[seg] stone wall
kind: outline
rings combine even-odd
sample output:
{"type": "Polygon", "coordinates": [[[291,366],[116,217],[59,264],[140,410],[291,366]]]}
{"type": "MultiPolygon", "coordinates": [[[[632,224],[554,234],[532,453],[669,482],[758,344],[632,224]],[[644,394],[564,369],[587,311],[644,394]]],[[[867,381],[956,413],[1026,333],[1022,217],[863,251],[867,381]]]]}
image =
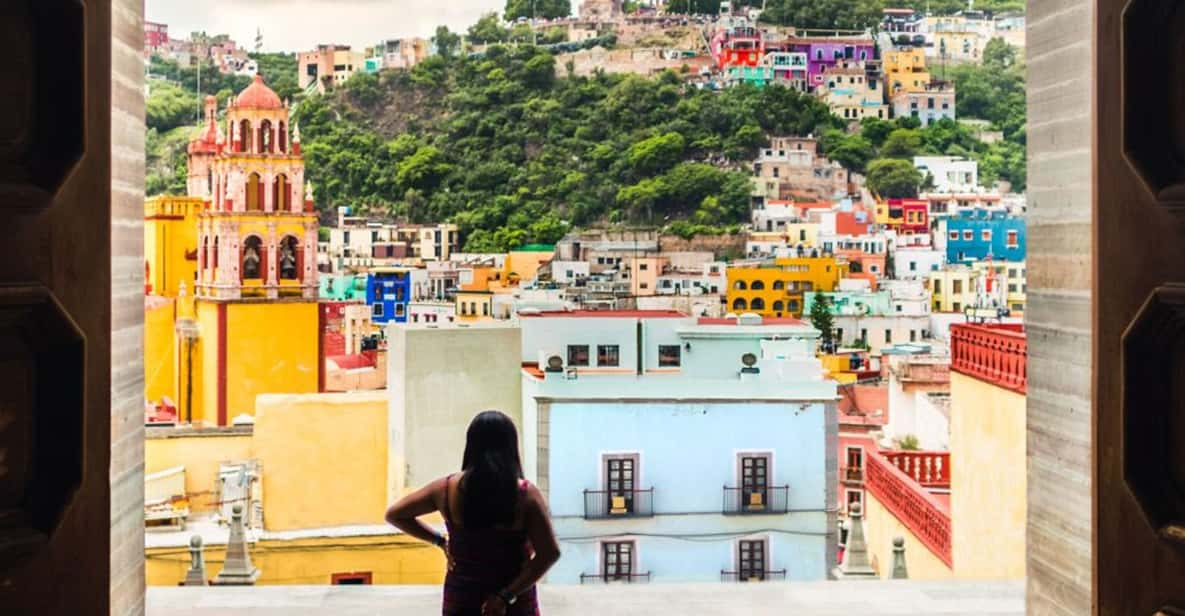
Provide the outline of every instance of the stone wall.
{"type": "Polygon", "coordinates": [[[723,234],[718,236],[704,235],[693,236],[689,241],[674,235],[665,235],[659,237],[660,252],[712,252],[718,258],[726,254],[744,255],[747,238],[746,234],[723,234]]]}
{"type": "Polygon", "coordinates": [[[1091,610],[1092,583],[1091,338],[1092,173],[1094,13],[1093,3],[1082,0],[1054,0],[1028,4],[1028,111],[1029,199],[1028,308],[1026,312],[1029,382],[1027,401],[1028,445],[1027,612],[1034,614],[1088,614],[1091,610]]]}

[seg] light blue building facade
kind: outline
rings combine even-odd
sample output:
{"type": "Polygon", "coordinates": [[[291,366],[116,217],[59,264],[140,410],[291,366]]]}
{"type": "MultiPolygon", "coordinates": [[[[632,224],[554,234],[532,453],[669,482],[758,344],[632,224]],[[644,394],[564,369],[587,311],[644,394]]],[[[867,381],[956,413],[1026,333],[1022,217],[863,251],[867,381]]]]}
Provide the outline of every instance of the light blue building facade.
{"type": "Polygon", "coordinates": [[[739,319],[696,319],[670,313],[578,313],[521,318],[524,344],[523,429],[525,471],[547,496],[563,557],[547,576],[550,583],[824,580],[836,561],[835,514],[829,509],[836,492],[835,382],[823,380],[823,369],[813,354],[818,332],[805,323],[783,320],[767,325],[752,314],[739,319]]]}
{"type": "Polygon", "coordinates": [[[1013,216],[1006,212],[995,210],[979,209],[961,213],[949,219],[946,223],[946,246],[948,263],[957,264],[967,264],[986,259],[990,254],[994,260],[1014,262],[1024,261],[1026,257],[1026,222],[1024,218],[1013,216]]]}

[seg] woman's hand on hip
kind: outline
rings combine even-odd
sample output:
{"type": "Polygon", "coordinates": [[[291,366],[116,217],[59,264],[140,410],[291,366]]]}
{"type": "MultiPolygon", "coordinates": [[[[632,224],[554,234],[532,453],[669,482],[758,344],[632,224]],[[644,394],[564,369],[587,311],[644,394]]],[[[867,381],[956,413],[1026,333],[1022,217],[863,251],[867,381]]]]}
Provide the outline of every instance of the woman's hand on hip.
{"type": "Polygon", "coordinates": [[[482,604],[481,611],[482,616],[505,616],[508,607],[505,601],[496,595],[489,595],[482,604]]]}

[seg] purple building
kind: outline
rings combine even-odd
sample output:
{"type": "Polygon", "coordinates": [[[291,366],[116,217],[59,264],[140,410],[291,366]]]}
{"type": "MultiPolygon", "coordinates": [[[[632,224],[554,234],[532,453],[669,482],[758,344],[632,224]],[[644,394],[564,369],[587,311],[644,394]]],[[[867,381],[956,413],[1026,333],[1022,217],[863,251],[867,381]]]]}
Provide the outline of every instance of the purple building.
{"type": "Polygon", "coordinates": [[[793,37],[787,40],[789,47],[788,51],[803,53],[807,55],[809,85],[813,88],[823,84],[823,73],[826,68],[835,66],[841,59],[860,62],[877,58],[873,40],[865,37],[793,37]]]}

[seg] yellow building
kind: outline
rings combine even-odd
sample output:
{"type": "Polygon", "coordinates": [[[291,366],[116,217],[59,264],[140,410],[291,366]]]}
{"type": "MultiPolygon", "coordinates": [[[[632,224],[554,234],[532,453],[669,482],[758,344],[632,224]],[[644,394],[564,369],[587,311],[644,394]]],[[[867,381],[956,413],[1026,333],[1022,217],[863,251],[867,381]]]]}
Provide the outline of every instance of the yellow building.
{"type": "Polygon", "coordinates": [[[892,51],[887,51],[884,55],[883,64],[886,83],[886,90],[890,96],[898,91],[915,92],[924,92],[927,86],[931,81],[931,76],[927,69],[923,47],[911,47],[892,51]]]}
{"type": "Polygon", "coordinates": [[[1025,262],[991,261],[976,261],[971,267],[975,270],[982,273],[991,268],[999,284],[1006,285],[1005,289],[1007,306],[1014,316],[1019,316],[1024,312],[1027,300],[1027,286],[1025,262]]]}
{"type": "Polygon", "coordinates": [[[965,309],[976,305],[978,280],[980,276],[980,272],[964,267],[949,267],[929,273],[927,284],[932,298],[932,308],[934,312],[952,312],[961,313],[965,309]]]}
{"type": "Polygon", "coordinates": [[[529,245],[508,253],[504,263],[502,281],[505,286],[516,286],[521,282],[530,281],[535,279],[540,268],[544,264],[550,262],[554,255],[554,245],[529,245]]]}
{"type": "Polygon", "coordinates": [[[819,89],[819,97],[829,108],[834,115],[852,121],[868,118],[889,119],[889,112],[885,100],[882,81],[877,74],[868,74],[862,63],[842,62],[823,70],[824,83],[819,89]]]}
{"type": "Polygon", "coordinates": [[[256,395],[274,392],[308,393],[320,390],[322,377],[316,256],[318,223],[310,201],[305,198],[299,130],[290,126],[288,107],[258,78],[227,106],[225,132],[218,128],[215,106],[207,100],[207,127],[189,144],[190,198],[160,197],[147,202],[145,232],[147,290],[145,340],[146,394],[150,402],[174,401],[181,422],[226,426],[235,416],[252,413],[256,395]]]}
{"type": "Polygon", "coordinates": [[[833,292],[848,270],[847,264],[838,262],[834,256],[818,257],[797,257],[776,259],[773,267],[760,267],[756,268],[732,267],[727,269],[727,305],[729,310],[737,314],[750,312],[769,317],[798,317],[802,315],[805,292],[833,292]]]}
{"type": "Polygon", "coordinates": [[[175,298],[183,284],[189,293],[193,293],[197,278],[198,241],[197,236],[197,221],[204,204],[203,199],[196,197],[159,196],[147,200],[145,206],[145,257],[146,293],[175,298]]]}
{"type": "Polygon", "coordinates": [[[456,307],[455,312],[457,320],[463,322],[483,320],[489,320],[493,318],[493,301],[494,293],[490,291],[467,291],[463,290],[456,293],[456,307]]]}
{"type": "Polygon", "coordinates": [[[252,562],[262,571],[258,584],[329,584],[361,579],[369,583],[402,584],[435,584],[441,582],[445,565],[439,549],[407,537],[384,522],[383,515],[389,503],[389,484],[402,483],[402,478],[388,478],[388,470],[404,466],[390,463],[390,456],[403,456],[389,445],[387,396],[382,392],[345,394],[269,395],[259,397],[254,426],[210,429],[150,429],[145,442],[146,472],[149,476],[170,469],[181,469],[191,517],[185,530],[148,532],[146,536],[146,572],[148,585],[174,585],[184,578],[189,559],[187,546],[190,536],[197,533],[205,539],[207,574],[212,578],[220,568],[228,530],[213,517],[229,488],[219,488],[223,465],[250,461],[260,470],[257,489],[262,525],[250,529],[252,562]]]}
{"type": "Polygon", "coordinates": [[[643,296],[655,296],[658,283],[658,277],[661,276],[668,261],[665,257],[649,256],[631,257],[623,257],[623,266],[628,274],[631,295],[636,297],[643,296]]]}

